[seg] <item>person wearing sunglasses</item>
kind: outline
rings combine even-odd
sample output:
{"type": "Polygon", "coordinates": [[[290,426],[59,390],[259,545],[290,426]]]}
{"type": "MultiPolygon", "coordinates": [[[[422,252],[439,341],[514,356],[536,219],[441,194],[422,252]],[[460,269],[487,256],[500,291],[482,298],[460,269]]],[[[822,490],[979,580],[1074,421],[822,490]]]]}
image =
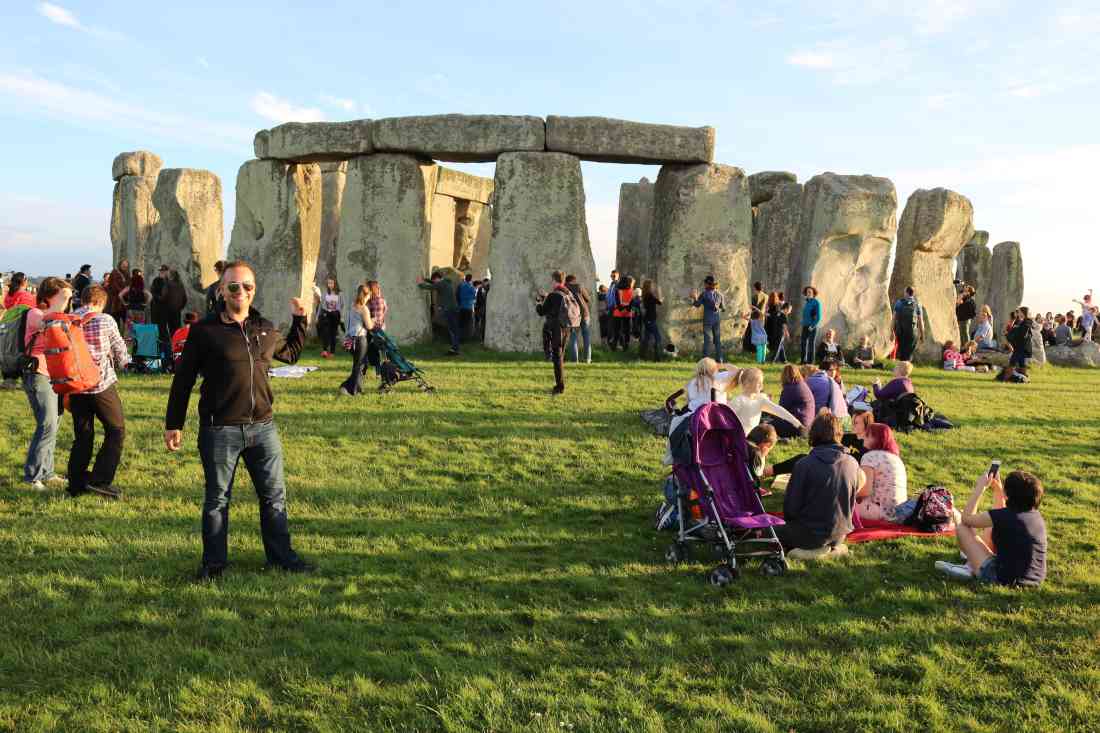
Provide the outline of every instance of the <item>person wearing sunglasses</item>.
{"type": "Polygon", "coordinates": [[[174,375],[166,412],[165,443],[170,452],[179,450],[191,392],[199,374],[203,379],[200,389],[198,446],[205,478],[205,495],[202,517],[203,555],[197,581],[216,580],[227,567],[228,510],[233,479],[239,461],[243,460],[259,498],[261,531],[268,569],[307,573],[316,568],[303,560],[292,550],[285,504],[285,482],[281,442],[273,420],[273,393],[266,373],[273,359],[293,365],[301,354],[305,338],[306,312],[299,298],[290,299],[292,323],[285,337],[251,305],[257,292],[255,274],[251,266],[240,260],[225,265],[219,288],[225,306],[192,326],[174,375]]]}

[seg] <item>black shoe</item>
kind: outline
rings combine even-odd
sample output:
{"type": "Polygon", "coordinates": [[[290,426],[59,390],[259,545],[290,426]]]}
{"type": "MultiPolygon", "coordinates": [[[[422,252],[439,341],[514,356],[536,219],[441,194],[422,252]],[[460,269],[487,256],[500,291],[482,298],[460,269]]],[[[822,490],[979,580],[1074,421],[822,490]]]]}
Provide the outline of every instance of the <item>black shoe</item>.
{"type": "Polygon", "coordinates": [[[78,497],[88,492],[87,486],[78,488],[70,485],[70,486],[66,488],[66,492],[69,497],[74,498],[78,497]]]}
{"type": "Polygon", "coordinates": [[[109,486],[99,486],[91,484],[88,484],[86,490],[90,492],[95,493],[105,498],[116,500],[121,498],[121,491],[115,487],[109,486]]]}
{"type": "Polygon", "coordinates": [[[460,352],[458,350],[450,349],[446,354],[446,356],[459,356],[460,352]]]}
{"type": "Polygon", "coordinates": [[[565,389],[565,385],[556,385],[552,390],[552,395],[556,395],[564,393],[565,389]]]}
{"type": "Polygon", "coordinates": [[[203,564],[199,569],[194,578],[194,581],[199,583],[212,582],[221,578],[225,568],[222,566],[211,566],[203,564]]]}
{"type": "Polygon", "coordinates": [[[315,572],[317,569],[316,565],[300,559],[298,562],[288,565],[281,565],[274,563],[267,563],[264,567],[264,572],[269,572],[277,570],[288,573],[294,573],[307,574],[315,572]]]}

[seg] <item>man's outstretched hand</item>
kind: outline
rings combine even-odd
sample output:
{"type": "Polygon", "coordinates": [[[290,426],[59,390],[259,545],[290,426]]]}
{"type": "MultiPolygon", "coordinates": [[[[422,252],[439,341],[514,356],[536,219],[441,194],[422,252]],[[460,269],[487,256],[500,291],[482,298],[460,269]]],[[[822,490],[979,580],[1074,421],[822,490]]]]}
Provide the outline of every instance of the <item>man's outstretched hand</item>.
{"type": "Polygon", "coordinates": [[[175,452],[180,448],[182,441],[182,430],[166,430],[164,436],[165,445],[169,451],[175,452]]]}
{"type": "Polygon", "coordinates": [[[303,306],[300,298],[295,297],[290,299],[291,312],[293,316],[305,316],[306,312],[303,306]]]}

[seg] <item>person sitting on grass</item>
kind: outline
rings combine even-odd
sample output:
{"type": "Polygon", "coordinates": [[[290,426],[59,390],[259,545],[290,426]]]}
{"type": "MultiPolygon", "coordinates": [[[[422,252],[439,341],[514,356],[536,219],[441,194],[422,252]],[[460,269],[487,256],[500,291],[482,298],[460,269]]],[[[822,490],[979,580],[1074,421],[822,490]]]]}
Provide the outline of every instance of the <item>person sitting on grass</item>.
{"type": "Polygon", "coordinates": [[[873,382],[873,394],[876,399],[884,401],[892,400],[915,391],[911,378],[913,367],[912,363],[907,361],[901,361],[896,364],[893,372],[894,378],[884,386],[881,385],[880,380],[876,378],[873,382]]]}
{"type": "MultiPolygon", "coordinates": [[[[762,480],[766,478],[773,478],[777,476],[791,474],[798,461],[805,457],[805,453],[797,455],[773,465],[768,465],[766,459],[772,449],[778,441],[778,436],[773,426],[766,423],[762,423],[751,430],[746,438],[750,451],[750,467],[758,484],[762,480]]],[[[758,486],[761,497],[770,495],[770,491],[758,486]]]]}
{"type": "Polygon", "coordinates": [[[821,340],[817,345],[815,356],[815,360],[820,364],[825,362],[844,363],[844,354],[836,339],[836,331],[833,329],[828,329],[821,340]]]}
{"type": "Polygon", "coordinates": [[[785,439],[799,437],[804,429],[808,431],[815,417],[814,400],[813,394],[803,377],[798,365],[788,364],[783,369],[781,377],[782,387],[779,401],[779,405],[798,418],[800,425],[797,430],[785,422],[777,422],[773,425],[780,437],[785,439]]]}
{"type": "Polygon", "coordinates": [[[1038,586],[1046,577],[1047,536],[1044,519],[1038,510],[1044,493],[1040,479],[1025,471],[1015,471],[1007,475],[1003,485],[998,477],[984,474],[977,481],[972,495],[962,513],[961,523],[956,527],[956,536],[960,550],[966,559],[965,565],[938,561],[934,564],[936,569],[950,576],[963,579],[976,578],[983,582],[1014,586],[1038,586]],[[978,513],[977,508],[987,488],[993,488],[993,509],[978,513]]]}
{"type": "Polygon", "coordinates": [[[852,432],[845,433],[842,437],[842,445],[847,448],[856,460],[861,460],[868,450],[866,446],[867,429],[873,422],[873,412],[868,404],[861,402],[855,402],[851,408],[851,420],[852,432]]]}
{"type": "Polygon", "coordinates": [[[741,370],[735,366],[727,364],[720,364],[710,357],[705,357],[696,364],[695,376],[685,386],[683,390],[687,395],[689,411],[693,412],[704,404],[712,401],[712,390],[715,392],[713,401],[723,404],[728,404],[727,391],[738,385],[741,370]]]}
{"type": "Polygon", "coordinates": [[[861,340],[860,346],[854,353],[851,360],[854,367],[858,369],[882,369],[882,364],[876,361],[875,355],[870,336],[864,335],[861,340]]]}
{"type": "Polygon", "coordinates": [[[802,367],[805,380],[814,398],[815,414],[826,408],[840,419],[847,417],[847,405],[842,387],[835,378],[838,374],[836,362],[827,361],[823,362],[820,369],[812,365],[806,365],[802,367]]]}
{"type": "Polygon", "coordinates": [[[857,494],[856,511],[860,519],[896,522],[895,511],[898,505],[904,503],[907,497],[907,474],[905,466],[900,457],[900,450],[890,427],[880,423],[872,423],[867,427],[864,441],[866,452],[860,460],[861,469],[866,477],[865,485],[857,494]]]}
{"type": "Polygon", "coordinates": [[[953,340],[947,340],[943,347],[942,355],[943,369],[946,370],[976,372],[976,367],[967,364],[965,355],[957,349],[953,340]]]}
{"type": "Polygon", "coordinates": [[[787,421],[797,432],[802,428],[801,420],[781,406],[773,403],[763,391],[763,372],[757,368],[749,368],[741,371],[738,378],[743,392],[732,399],[729,404],[737,415],[746,434],[760,424],[762,412],[766,412],[787,421]]]}
{"type": "Polygon", "coordinates": [[[810,453],[796,464],[786,489],[783,508],[785,524],[774,527],[778,538],[793,559],[808,559],[827,554],[846,554],[845,537],[853,530],[852,515],[857,492],[862,488],[865,478],[857,463],[841,445],[842,429],[840,419],[824,410],[815,418],[809,433],[810,453]]]}

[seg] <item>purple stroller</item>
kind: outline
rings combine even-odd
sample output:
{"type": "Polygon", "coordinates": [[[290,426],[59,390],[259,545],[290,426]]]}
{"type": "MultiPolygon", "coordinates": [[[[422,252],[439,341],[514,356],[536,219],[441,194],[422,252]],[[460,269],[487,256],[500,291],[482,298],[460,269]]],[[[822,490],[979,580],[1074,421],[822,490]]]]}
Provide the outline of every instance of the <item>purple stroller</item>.
{"type": "Polygon", "coordinates": [[[773,526],[784,524],[783,520],[765,512],[748,465],[748,446],[740,421],[728,405],[712,402],[698,408],[691,419],[692,463],[674,465],[673,474],[676,482],[679,528],[676,540],[666,551],[666,559],[673,564],[686,560],[691,542],[712,543],[725,560],[707,575],[712,585],[726,586],[739,575],[737,558],[762,557],[761,571],[768,576],[778,576],[786,572],[788,565],[773,526]],[[692,509],[699,506],[703,519],[694,519],[692,509]]]}

